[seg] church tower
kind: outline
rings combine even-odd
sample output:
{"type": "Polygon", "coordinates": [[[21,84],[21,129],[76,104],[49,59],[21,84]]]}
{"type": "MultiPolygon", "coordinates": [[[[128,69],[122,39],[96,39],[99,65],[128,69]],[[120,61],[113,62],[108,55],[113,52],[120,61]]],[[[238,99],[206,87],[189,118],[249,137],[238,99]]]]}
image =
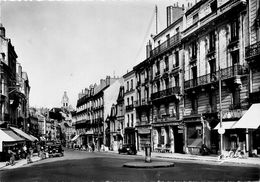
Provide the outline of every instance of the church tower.
{"type": "Polygon", "coordinates": [[[64,91],[64,94],[62,98],[62,108],[64,108],[68,109],[69,107],[69,99],[67,95],[67,93],[68,92],[64,91]]]}

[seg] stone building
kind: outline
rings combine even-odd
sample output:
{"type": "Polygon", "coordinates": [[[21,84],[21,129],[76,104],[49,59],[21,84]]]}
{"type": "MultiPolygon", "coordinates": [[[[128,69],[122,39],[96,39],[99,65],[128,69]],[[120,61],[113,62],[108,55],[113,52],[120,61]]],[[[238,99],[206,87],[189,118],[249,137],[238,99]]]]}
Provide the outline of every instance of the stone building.
{"type": "MultiPolygon", "coordinates": [[[[223,119],[223,125],[226,125],[225,121],[238,121],[248,106],[247,98],[248,90],[248,72],[244,54],[246,19],[246,3],[242,0],[227,0],[223,1],[212,0],[208,1],[200,1],[184,13],[185,23],[182,40],[184,52],[184,78],[185,108],[183,120],[185,124],[185,146],[186,152],[193,153],[198,153],[202,144],[204,144],[214,152],[220,151],[220,137],[215,127],[223,119]]],[[[223,138],[223,149],[228,150],[239,147],[244,147],[243,131],[239,129],[227,130],[223,138]]]]}
{"type": "Polygon", "coordinates": [[[115,103],[118,96],[118,91],[122,82],[120,78],[112,78],[107,75],[106,79],[101,79],[99,85],[95,84],[96,85],[90,85],[89,89],[85,89],[79,94],[79,98],[77,102],[76,121],[75,123],[76,133],[80,141],[80,145],[86,145],[93,142],[95,143],[99,150],[102,144],[108,145],[108,140],[106,139],[106,135],[105,131],[108,126],[106,122],[104,122],[109,115],[110,115],[112,104],[115,103]]]}
{"type": "Polygon", "coordinates": [[[135,129],[136,123],[136,110],[135,108],[138,104],[137,100],[136,102],[136,98],[135,83],[136,83],[135,78],[135,74],[133,70],[123,75],[124,81],[124,101],[125,105],[124,114],[124,143],[128,144],[132,144],[136,146],[137,146],[137,137],[135,129]]]}

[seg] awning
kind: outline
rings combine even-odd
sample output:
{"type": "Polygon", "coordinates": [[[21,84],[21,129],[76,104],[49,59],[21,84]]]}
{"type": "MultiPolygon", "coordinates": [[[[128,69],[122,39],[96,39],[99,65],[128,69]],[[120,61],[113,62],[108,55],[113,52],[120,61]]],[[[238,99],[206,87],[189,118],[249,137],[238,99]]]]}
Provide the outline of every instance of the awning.
{"type": "Polygon", "coordinates": [[[260,125],[260,103],[256,103],[258,104],[252,104],[250,108],[246,112],[232,127],[233,128],[242,128],[253,129],[257,129],[260,125]]]}
{"type": "Polygon", "coordinates": [[[39,141],[38,138],[34,137],[36,136],[30,135],[33,140],[34,138],[34,141],[39,141]]]}
{"type": "Polygon", "coordinates": [[[81,135],[75,135],[71,140],[71,141],[75,141],[77,139],[79,139],[77,138],[81,135]]]}
{"type": "Polygon", "coordinates": [[[35,141],[32,137],[23,131],[15,127],[10,127],[14,132],[23,137],[27,140],[31,141],[35,141]]]}
{"type": "Polygon", "coordinates": [[[3,146],[2,148],[3,142],[11,143],[9,142],[21,142],[25,140],[15,134],[12,130],[6,129],[0,129],[0,152],[2,152],[3,146]]]}
{"type": "MultiPolygon", "coordinates": [[[[222,128],[227,129],[232,129],[233,125],[238,121],[224,121],[226,122],[222,122],[222,128]]],[[[214,130],[218,130],[220,127],[220,123],[218,123],[218,124],[214,129],[214,130]]]]}

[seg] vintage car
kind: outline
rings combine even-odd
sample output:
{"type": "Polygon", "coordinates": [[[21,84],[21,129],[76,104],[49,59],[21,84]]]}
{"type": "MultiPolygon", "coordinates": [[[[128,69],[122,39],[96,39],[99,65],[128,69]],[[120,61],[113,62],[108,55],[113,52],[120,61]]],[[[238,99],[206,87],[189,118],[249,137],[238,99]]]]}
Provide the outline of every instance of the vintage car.
{"type": "Polygon", "coordinates": [[[125,144],[121,146],[118,150],[119,154],[124,153],[128,154],[129,155],[136,155],[137,153],[136,147],[132,144],[125,144]]]}
{"type": "Polygon", "coordinates": [[[46,145],[47,151],[49,155],[49,157],[54,157],[58,156],[60,157],[64,155],[64,150],[62,148],[61,144],[53,143],[49,143],[47,144],[46,145]]]}

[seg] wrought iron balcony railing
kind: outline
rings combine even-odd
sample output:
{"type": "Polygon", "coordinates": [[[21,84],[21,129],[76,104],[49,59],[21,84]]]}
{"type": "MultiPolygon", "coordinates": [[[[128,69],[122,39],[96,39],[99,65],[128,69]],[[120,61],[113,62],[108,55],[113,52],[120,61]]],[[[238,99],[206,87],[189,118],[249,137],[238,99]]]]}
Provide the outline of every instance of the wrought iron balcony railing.
{"type": "Polygon", "coordinates": [[[131,105],[127,105],[126,107],[126,111],[128,111],[133,110],[134,106],[132,103],[131,105]]]}
{"type": "Polygon", "coordinates": [[[174,95],[175,94],[179,94],[180,92],[180,87],[171,87],[173,88],[169,88],[161,91],[156,92],[152,94],[151,95],[151,100],[159,99],[162,98],[174,95]]]}
{"type": "Polygon", "coordinates": [[[256,43],[246,47],[245,52],[245,58],[248,59],[253,58],[260,55],[260,41],[256,43]]]}
{"type": "Polygon", "coordinates": [[[179,43],[180,43],[181,38],[180,33],[177,33],[177,34],[171,37],[170,38],[170,39],[165,41],[161,44],[155,48],[151,51],[151,57],[157,56],[158,55],[164,52],[165,51],[169,50],[170,48],[178,44],[179,43]]]}
{"type": "MultiPolygon", "coordinates": [[[[214,82],[216,82],[219,78],[219,71],[216,71],[214,74],[212,73],[205,75],[192,79],[189,80],[184,82],[184,89],[188,89],[193,88],[197,86],[208,84],[214,82]]],[[[221,69],[221,79],[224,80],[230,78],[231,78],[237,75],[241,75],[242,73],[242,66],[240,65],[234,65],[232,66],[227,68],[221,69]]]]}

